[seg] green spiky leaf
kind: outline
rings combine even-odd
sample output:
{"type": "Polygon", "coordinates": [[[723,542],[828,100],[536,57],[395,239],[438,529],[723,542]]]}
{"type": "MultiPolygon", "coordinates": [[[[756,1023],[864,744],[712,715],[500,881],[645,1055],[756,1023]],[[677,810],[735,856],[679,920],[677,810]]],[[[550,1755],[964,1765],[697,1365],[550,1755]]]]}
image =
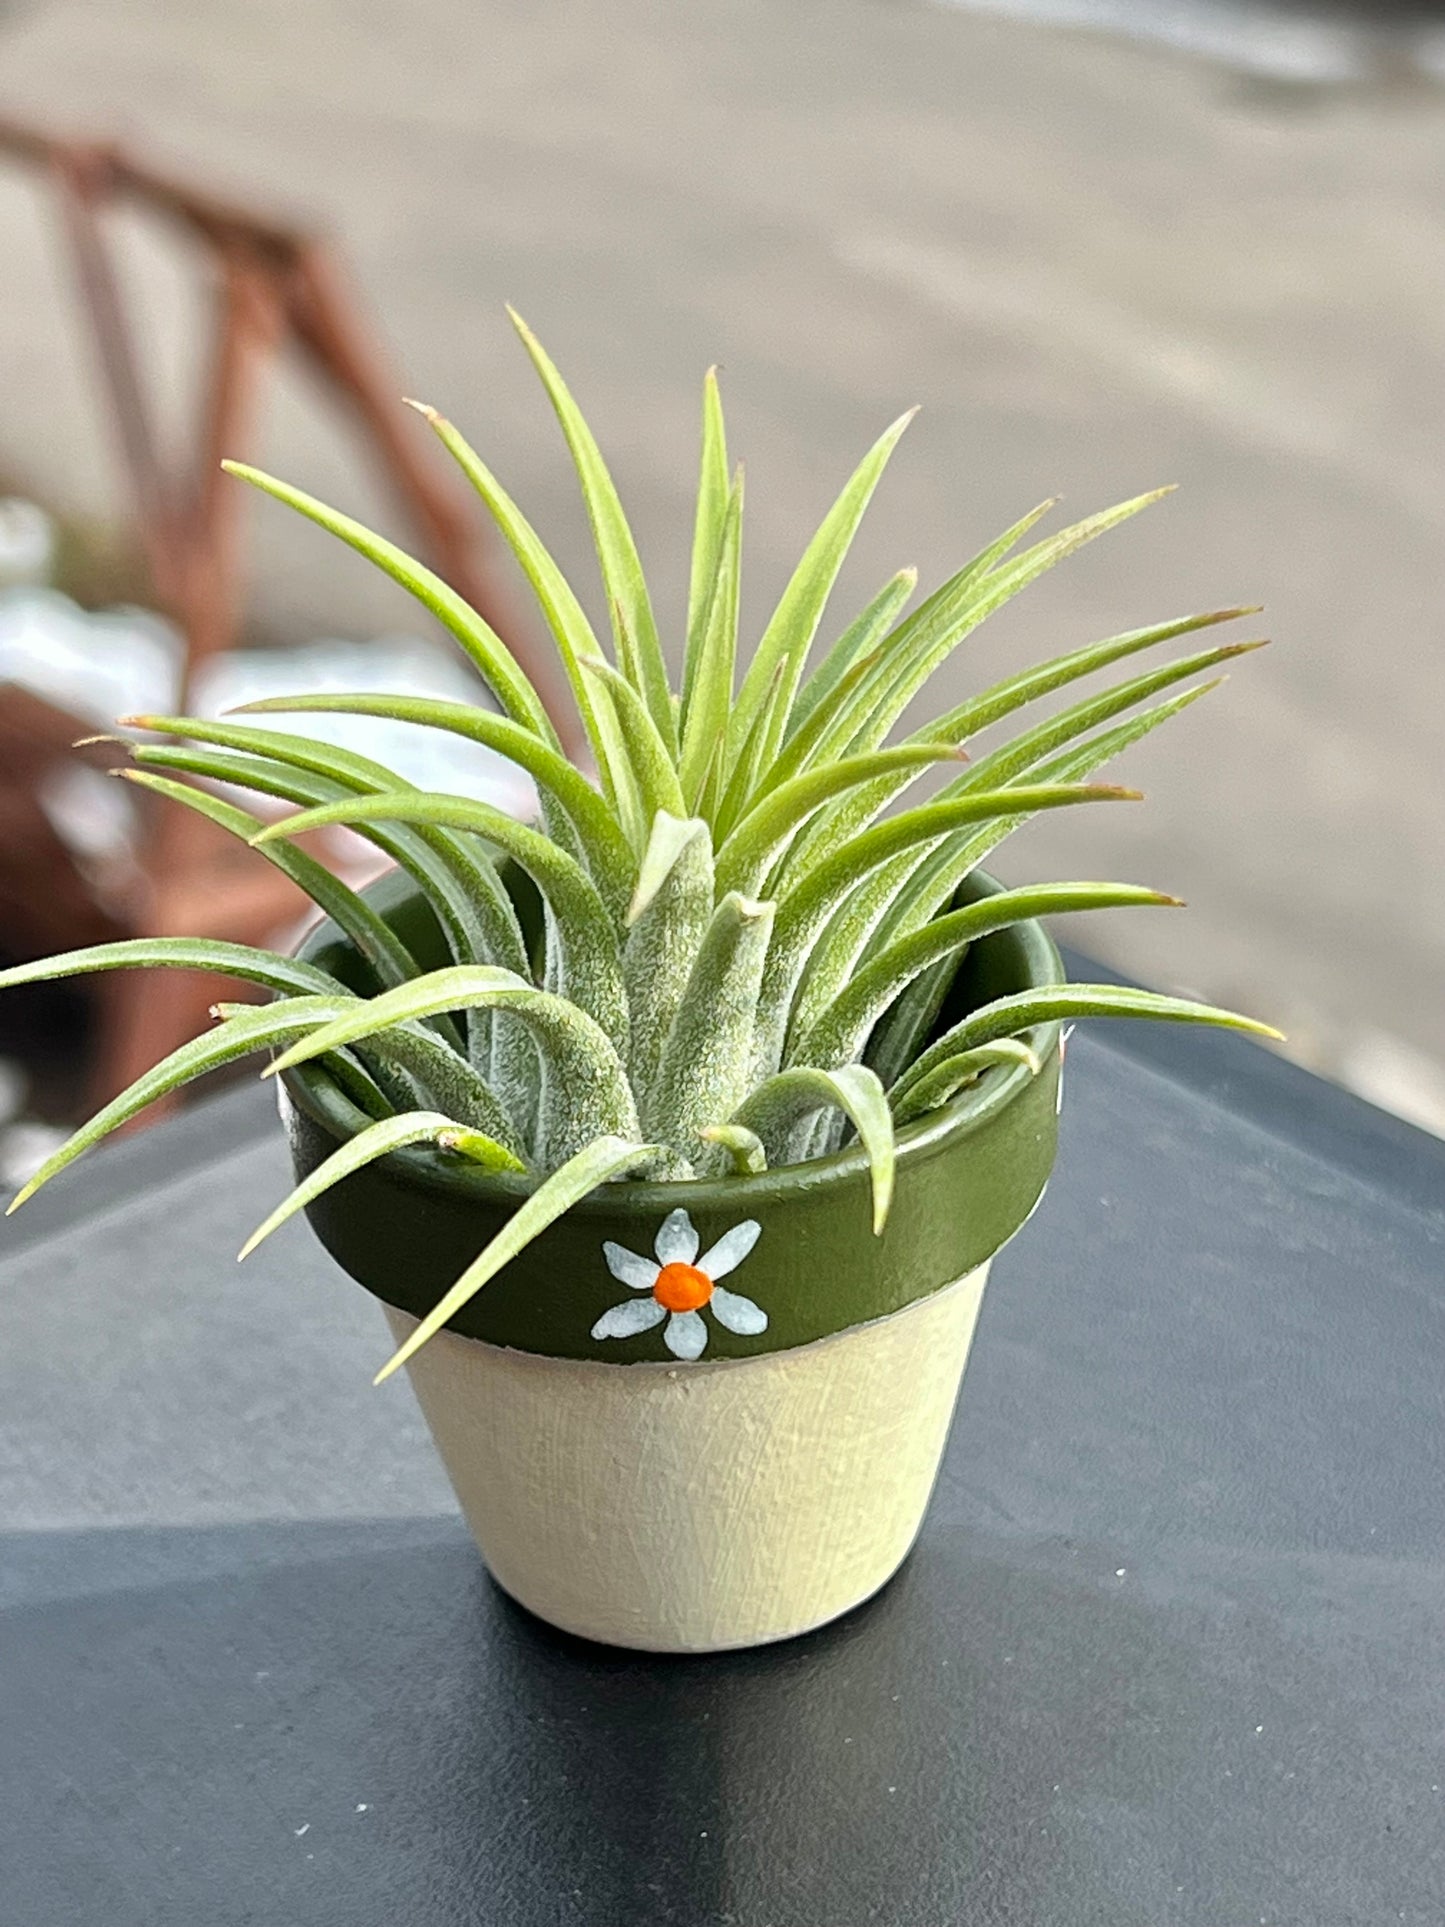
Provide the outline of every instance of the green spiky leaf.
{"type": "Polygon", "coordinates": [[[630,1010],[646,1013],[646,1020],[632,1026],[628,1069],[632,1087],[643,1117],[650,1113],[654,1086],[674,1021],[687,994],[689,981],[714,912],[714,870],[711,838],[706,823],[696,818],[678,820],[659,812],[640,872],[622,962],[630,1010]]]}
{"type": "Polygon", "coordinates": [[[693,843],[706,843],[710,872],[711,838],[708,824],[701,818],[681,818],[660,810],[654,820],[648,844],[644,852],[626,919],[629,927],[636,924],[652,903],[693,843]]]}
{"type": "Polygon", "coordinates": [[[976,794],[921,806],[886,819],[836,847],[805,874],[780,904],[760,998],[755,1073],[761,1077],[778,1068],[790,1018],[806,1028],[842,989],[855,953],[854,933],[869,930],[891,900],[895,885],[894,859],[923,847],[934,847],[953,830],[1010,815],[1017,822],[1036,812],[1094,801],[1138,800],[1138,792],[1113,787],[1061,784],[976,794]],[[810,989],[795,1008],[804,969],[810,966],[810,989]]]}
{"type": "Polygon", "coordinates": [[[274,1231],[332,1187],[374,1161],[396,1150],[426,1143],[470,1161],[483,1170],[525,1172],[525,1165],[504,1145],[440,1112],[409,1112],[380,1120],[341,1146],[304,1178],[248,1238],[237,1256],[243,1261],[274,1231]]]}
{"type": "Polygon", "coordinates": [[[595,886],[576,862],[544,836],[480,801],[437,793],[410,790],[348,798],[306,811],[265,828],[253,840],[260,848],[282,836],[293,837],[326,825],[358,824],[379,819],[470,830],[498,845],[532,876],[550,906],[560,951],[560,990],[598,1023],[621,1051],[626,1051],[628,1022],[619,951],[613,922],[595,886]]]}
{"type": "Polygon", "coordinates": [[[645,845],[645,834],[659,809],[682,815],[685,811],[682,790],[669,748],[640,695],[626,678],[606,662],[589,660],[583,663],[583,676],[600,685],[605,699],[610,702],[631,759],[632,778],[640,810],[639,852],[645,845]]]}
{"type": "MultiPolygon", "coordinates": [[[[425,1021],[400,1021],[367,1036],[365,1055],[375,1075],[384,1080],[395,1101],[408,1108],[417,1092],[470,1127],[482,1130],[516,1151],[520,1141],[514,1123],[500,1099],[464,1055],[445,1042],[425,1021]],[[397,1069],[405,1076],[398,1084],[397,1069]]],[[[287,1027],[274,1041],[291,1045],[343,1020],[361,1005],[361,1000],[349,994],[343,997],[294,997],[267,1006],[269,1016],[287,1027]]],[[[221,1018],[243,1016],[249,1007],[224,1003],[212,1007],[221,1018]]],[[[408,988],[400,985],[393,996],[408,988]]]]}
{"type": "Polygon", "coordinates": [[[250,946],[225,941],[183,937],[130,938],[87,947],[0,970],[0,989],[117,969],[138,968],[177,968],[224,976],[255,983],[282,994],[334,993],[343,988],[323,970],[299,960],[250,946]]]}
{"type": "Polygon", "coordinates": [[[734,1172],[739,1175],[757,1175],[767,1169],[766,1151],[761,1138],[753,1131],[744,1126],[734,1123],[704,1127],[699,1136],[707,1142],[718,1145],[728,1154],[734,1172]]]}
{"type": "Polygon", "coordinates": [[[758,1087],[735,1113],[734,1123],[751,1129],[762,1141],[771,1162],[785,1162],[796,1132],[822,1109],[834,1108],[844,1113],[853,1124],[869,1157],[872,1180],[874,1234],[881,1234],[890,1209],[894,1179],[895,1147],[892,1115],[884,1088],[874,1072],[859,1063],[828,1069],[800,1067],[781,1072],[758,1087]]]}
{"type": "Polygon", "coordinates": [[[809,545],[762,636],[744,679],[729,729],[729,749],[734,756],[745,739],[757,711],[766,699],[776,670],[782,665],[786,699],[778,710],[775,739],[767,744],[767,755],[775,754],[786,728],[792,697],[802,676],[806,658],[830,594],[863,515],[893,451],[917,410],[910,410],[885,430],[854,472],[809,545]]]}
{"type": "Polygon", "coordinates": [[[788,1053],[790,1061],[825,1067],[846,1063],[860,1055],[875,1023],[897,996],[929,967],[981,938],[1022,921],[1062,914],[1126,906],[1179,906],[1178,898],[1136,886],[1098,882],[1052,884],[999,892],[936,919],[879,952],[808,1027],[788,1053]]]}
{"type": "Polygon", "coordinates": [[[602,652],[575,592],[528,520],[463,436],[435,409],[414,403],[480,496],[531,584],[552,634],[609,797],[618,810],[630,841],[639,848],[645,829],[628,747],[610,701],[599,693],[584,672],[584,663],[603,661],[602,652]]]}
{"type": "MultiPolygon", "coordinates": [[[[371,906],[316,859],[283,839],[268,844],[260,853],[300,888],[323,914],[331,918],[371,964],[383,984],[397,984],[416,974],[418,966],[408,950],[371,906]]],[[[133,784],[172,800],[212,821],[243,842],[252,843],[266,827],[261,819],[206,790],[174,782],[143,769],[124,769],[115,773],[133,784]]]]}
{"type": "Polygon", "coordinates": [[[705,376],[699,478],[690,569],[689,599],[680,714],[685,718],[696,679],[710,614],[731,494],[725,432],[716,368],[710,368],[705,376]]]}
{"type": "Polygon", "coordinates": [[[662,1051],[653,1088],[648,1093],[647,1119],[660,1121],[648,1134],[663,1137],[662,1121],[666,1120],[666,1134],[684,1156],[691,1158],[698,1135],[709,1124],[728,1117],[746,1094],[756,1004],[775,907],[731,893],[723,897],[705,932],[662,1051]]]}
{"type": "MultiPolygon", "coordinates": [[[[135,762],[146,767],[176,768],[295,801],[319,805],[342,794],[391,793],[413,787],[383,765],[349,751],[290,733],[204,719],[145,715],[122,719],[132,727],[190,740],[184,750],[157,749],[141,743],[131,747],[135,762]],[[191,743],[242,752],[240,757],[196,751],[191,743]]],[[[438,828],[426,827],[415,837],[382,834],[359,824],[359,830],[418,877],[437,910],[460,961],[489,961],[511,968],[525,967],[525,945],[510,899],[486,853],[438,828]]]]}
{"type": "Polygon", "coordinates": [[[1038,1075],[1042,1067],[1037,1054],[1021,1039],[1003,1038],[944,1059],[937,1067],[918,1081],[906,1095],[894,1098],[892,1106],[895,1124],[899,1128],[947,1102],[961,1090],[970,1086],[987,1070],[1002,1065],[1021,1065],[1032,1075],[1038,1075]]]}
{"type": "MultiPolygon", "coordinates": [[[[281,1004],[243,1007],[216,1028],[177,1048],[107,1104],[57,1148],[23,1186],[9,1205],[7,1213],[15,1211],[58,1173],[155,1102],[179,1090],[198,1077],[295,1035],[295,1020],[281,1004]]],[[[339,1005],[345,995],[338,990],[335,1001],[339,1005]]]]}
{"type": "Polygon", "coordinates": [[[696,644],[689,646],[689,676],[683,695],[680,779],[687,805],[695,809],[704,801],[711,786],[721,792],[726,768],[727,721],[733,693],[741,567],[741,521],[745,482],[740,469],[728,497],[716,548],[716,563],[696,644]]]}
{"type": "Polygon", "coordinates": [[[375,1377],[378,1385],[400,1368],[515,1256],[572,1207],[606,1181],[644,1169],[667,1155],[665,1147],[640,1144],[604,1134],[571,1157],[541,1183],[480,1255],[412,1333],[375,1377]]]}
{"type": "Polygon", "coordinates": [[[1281,1042],[1282,1034],[1270,1025],[1216,1007],[1127,986],[1070,983],[1003,997],[981,1007],[957,1024],[918,1057],[895,1087],[893,1101],[902,1103],[940,1065],[961,1054],[1006,1037],[1018,1037],[1039,1025],[1088,1017],[1111,1017],[1196,1024],[1239,1031],[1281,1042]]]}
{"type": "Polygon", "coordinates": [[[475,705],[414,696],[329,692],[262,699],[238,707],[232,714],[299,713],[357,714],[433,728],[477,742],[516,763],[555,801],[573,827],[594,880],[612,905],[625,904],[634,855],[599,793],[555,747],[508,719],[475,705]]]}
{"type": "Polygon", "coordinates": [[[424,975],[383,995],[364,1001],[285,1050],[268,1069],[268,1076],[345,1046],[376,1038],[405,1023],[418,1021],[441,1012],[480,1008],[501,1009],[515,1015],[535,1035],[547,1073],[543,1093],[543,1164],[556,1162],[600,1135],[637,1136],[636,1110],[623,1065],[607,1034],[585,1012],[564,998],[536,988],[510,972],[490,968],[453,966],[424,975]]]}
{"type": "Polygon", "coordinates": [[[558,740],[543,702],[505,644],[477,612],[434,573],[377,534],[307,494],[247,464],[225,460],[221,465],[226,472],[266,493],[328,531],[370,561],[430,611],[455,638],[511,718],[554,743],[558,740]]]}
{"type": "Polygon", "coordinates": [[[798,828],[835,797],[860,790],[876,779],[908,781],[929,766],[960,759],[960,754],[952,745],[934,744],[887,749],[805,772],[766,795],[736,827],[718,854],[719,888],[744,891],[757,888],[772,863],[798,828]]]}
{"type": "Polygon", "coordinates": [[[593,435],[562,378],[539,341],[513,308],[507,311],[552,401],[574,462],[591,526],[609,606],[614,613],[614,633],[618,657],[633,689],[644,702],[654,726],[675,755],[676,731],[662,648],[637,547],[609,471],[593,435]]]}
{"type": "Polygon", "coordinates": [[[791,714],[787,735],[788,753],[795,761],[785,772],[791,776],[809,760],[818,741],[836,717],[838,708],[852,691],[842,686],[849,677],[858,680],[874,658],[873,654],[916,589],[918,573],[913,567],[899,571],[846,629],[801,688],[791,714]]]}

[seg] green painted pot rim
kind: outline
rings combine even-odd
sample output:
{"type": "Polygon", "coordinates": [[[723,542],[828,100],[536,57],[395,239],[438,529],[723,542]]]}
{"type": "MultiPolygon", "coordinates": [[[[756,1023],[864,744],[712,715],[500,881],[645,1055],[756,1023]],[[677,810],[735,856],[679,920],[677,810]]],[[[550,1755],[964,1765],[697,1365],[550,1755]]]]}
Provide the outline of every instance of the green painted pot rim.
{"type": "MultiPolygon", "coordinates": [[[[856,1143],[830,1155],[749,1175],[674,1181],[618,1180],[599,1188],[570,1209],[568,1217],[614,1220],[620,1215],[655,1217],[680,1205],[719,1216],[782,1204],[801,1187],[813,1192],[830,1184],[849,1185],[868,1173],[868,1157],[856,1143]]],[[[1037,1076],[1024,1063],[989,1068],[973,1086],[896,1133],[897,1172],[981,1131],[1018,1099],[1037,1076]]],[[[467,1168],[427,1146],[390,1151],[377,1165],[402,1181],[455,1201],[516,1208],[542,1181],[520,1173],[493,1173],[467,1168]]],[[[316,1063],[305,1063],[281,1073],[290,1101],[339,1143],[349,1140],[373,1122],[316,1063]]],[[[1039,922],[1032,920],[1010,926],[1006,932],[1024,952],[1023,990],[1067,981],[1058,949],[1039,922]]],[[[383,916],[419,891],[404,873],[388,873],[365,894],[383,916]]],[[[329,917],[313,926],[297,949],[298,958],[314,962],[319,951],[351,945],[329,917]]],[[[1034,1027],[1026,1034],[1042,1067],[1056,1054],[1062,1025],[1057,1019],[1034,1027]]],[[[1005,887],[978,869],[969,878],[970,895],[993,895],[1005,887]]]]}

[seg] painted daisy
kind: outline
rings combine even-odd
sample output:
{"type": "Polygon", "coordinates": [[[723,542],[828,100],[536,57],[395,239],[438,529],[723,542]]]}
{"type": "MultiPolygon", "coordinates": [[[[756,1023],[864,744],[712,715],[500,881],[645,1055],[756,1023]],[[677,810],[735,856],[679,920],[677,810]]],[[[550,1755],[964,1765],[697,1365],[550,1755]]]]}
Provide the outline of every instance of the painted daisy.
{"type": "Polygon", "coordinates": [[[591,1327],[594,1340],[634,1336],[667,1320],[663,1341],[677,1359],[695,1361],[706,1348],[708,1333],[700,1311],[706,1305],[721,1326],[740,1335],[755,1335],[767,1329],[768,1317],[751,1299],[724,1289],[715,1281],[733,1271],[750,1254],[762,1231],[756,1220],[742,1221],[729,1230],[699,1259],[700,1239],[685,1208],[678,1208],[667,1215],[655,1239],[655,1259],[642,1257],[608,1240],[602,1248],[610,1274],[642,1296],[612,1307],[591,1327]]]}

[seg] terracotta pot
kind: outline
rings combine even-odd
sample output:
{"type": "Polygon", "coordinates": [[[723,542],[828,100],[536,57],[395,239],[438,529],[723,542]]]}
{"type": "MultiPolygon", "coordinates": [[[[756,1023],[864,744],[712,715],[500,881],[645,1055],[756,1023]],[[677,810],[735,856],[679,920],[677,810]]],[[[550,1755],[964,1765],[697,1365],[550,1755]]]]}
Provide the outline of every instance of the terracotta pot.
{"type": "MultiPolygon", "coordinates": [[[[1032,1038],[1043,1068],[997,1067],[949,1105],[900,1131],[893,1207],[883,1236],[872,1236],[868,1162],[859,1148],[760,1175],[682,1184],[625,1183],[602,1186],[505,1268],[408,1366],[414,1387],[482,1555],[499,1583],[526,1607],[573,1634],[655,1651],[707,1651],[788,1637],[825,1623],[871,1595],[896,1571],[917,1535],[942,1455],[992,1256],[1037,1205],[1054,1159],[1058,1084],[1058,1027],[1044,1025],[1032,1038]]],[[[320,1241],[385,1307],[396,1340],[410,1331],[515,1209],[527,1181],[485,1175],[424,1149],[394,1153],[329,1191],[308,1211],[320,1241]]],[[[938,1027],[991,997],[1062,978],[1054,947],[1038,926],[1022,925],[976,943],[960,971],[938,1027]]],[[[365,1121],[322,1070],[310,1065],[286,1076],[284,1109],[298,1175],[306,1174],[365,1121]]],[[[406,879],[387,879],[372,896],[424,965],[441,960],[427,908],[406,879]]],[[[332,926],[320,925],[303,953],[368,990],[357,959],[332,926]]],[[[963,898],[998,888],[976,873],[963,898]]]]}

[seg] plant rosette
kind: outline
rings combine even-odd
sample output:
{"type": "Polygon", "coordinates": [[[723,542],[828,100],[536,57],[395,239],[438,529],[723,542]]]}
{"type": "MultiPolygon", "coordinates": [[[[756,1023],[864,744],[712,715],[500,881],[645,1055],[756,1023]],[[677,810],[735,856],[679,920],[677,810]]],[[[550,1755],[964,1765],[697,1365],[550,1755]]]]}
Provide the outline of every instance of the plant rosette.
{"type": "Polygon", "coordinates": [[[1129,1017],[1277,1032],[1232,1012],[1123,986],[1066,983],[1039,918],[1177,901],[1141,884],[1066,881],[1002,888],[980,866],[1012,831],[1042,812],[1137,800],[1137,792],[1089,780],[1100,768],[1219,684],[1218,667],[1259,643],[1211,644],[1109,681],[1117,664],[1250,612],[1220,609],[1121,633],[1004,677],[897,741],[903,714],[976,627],[1037,577],[1167,493],[1142,496],[1022,546],[1051,503],[1029,512],[907,613],[917,573],[899,571],[815,659],[830,598],[859,522],[910,417],[884,430],[826,514],[749,656],[739,648],[743,473],[729,469],[718,382],[708,374],[680,683],[675,689],[635,543],[601,452],[546,351],[517,320],[582,483],[608,608],[610,647],[519,507],[449,421],[420,411],[481,498],[528,581],[556,647],[586,750],[575,754],[507,643],[439,577],[351,518],[258,471],[226,465],[378,566],[443,625],[486,684],[495,707],[390,694],[320,692],[251,703],[233,718],[130,716],[128,780],[247,843],[309,895],[324,920],[298,955],[205,938],[131,938],[0,971],[0,986],[130,967],[199,969],[258,985],[271,1002],[215,1005],[216,1028],[178,1047],[75,1132],[23,1187],[11,1210],[100,1140],[193,1079],[261,1051],[280,1080],[299,1181],[241,1253],[305,1210],[326,1248],[384,1304],[397,1347],[377,1382],[406,1366],[483,1554],[503,1587],[558,1626],[620,1644],[691,1652],[787,1637],[842,1613],[884,1583],[913,1542],[936,1474],[991,1259],[1038,1203],[1054,1154],[1062,1026],[1079,1017],[1129,1017]],[[523,825],[474,797],[423,790],[322,735],[265,726],[269,713],[376,716],[481,742],[526,770],[539,792],[538,822],[523,825]],[[308,832],[346,825],[392,860],[394,876],[358,895],[309,853],[308,832]],[[1106,682],[999,740],[974,741],[1083,679],[1106,682]],[[927,774],[943,780],[923,803],[903,799],[927,774]]]}

